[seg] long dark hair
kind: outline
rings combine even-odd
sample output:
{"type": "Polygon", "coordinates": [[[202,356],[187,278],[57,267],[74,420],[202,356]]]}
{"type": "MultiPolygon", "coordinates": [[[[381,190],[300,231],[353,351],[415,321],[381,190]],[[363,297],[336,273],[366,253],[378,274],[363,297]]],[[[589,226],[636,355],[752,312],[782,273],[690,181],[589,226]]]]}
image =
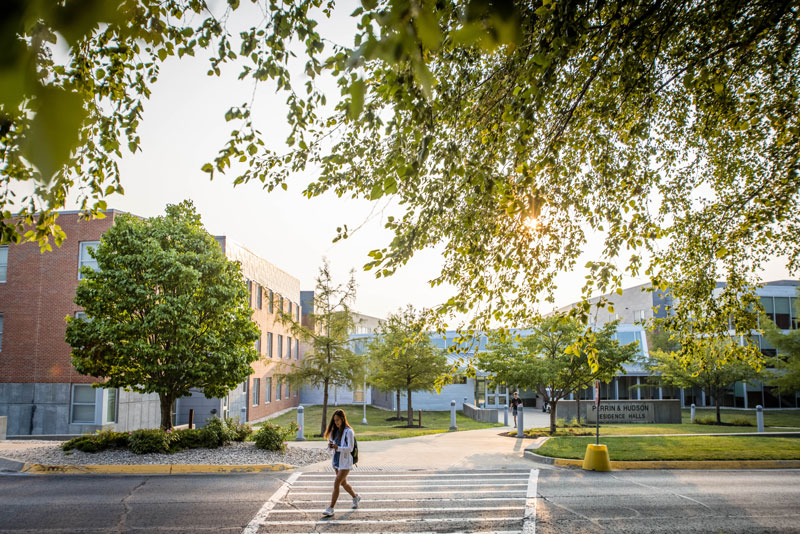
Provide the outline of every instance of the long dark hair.
{"type": "Polygon", "coordinates": [[[328,425],[324,436],[326,439],[333,435],[335,440],[338,435],[338,430],[336,427],[334,419],[337,415],[341,418],[342,422],[342,433],[345,428],[352,428],[349,424],[346,417],[344,410],[338,408],[333,414],[328,425]]]}

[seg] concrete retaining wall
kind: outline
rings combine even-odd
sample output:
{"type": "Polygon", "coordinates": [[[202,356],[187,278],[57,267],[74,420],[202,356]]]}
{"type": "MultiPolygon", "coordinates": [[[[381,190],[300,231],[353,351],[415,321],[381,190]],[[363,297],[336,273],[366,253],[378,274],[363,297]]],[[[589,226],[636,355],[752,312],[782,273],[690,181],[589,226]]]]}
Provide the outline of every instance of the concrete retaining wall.
{"type": "MultiPolygon", "coordinates": [[[[601,424],[607,424],[630,423],[635,424],[648,423],[681,424],[681,407],[679,398],[670,400],[601,400],[599,411],[601,424]]],[[[576,401],[561,400],[557,404],[556,412],[557,418],[571,420],[576,418],[576,401]]],[[[594,401],[580,401],[581,419],[591,423],[596,423],[596,414],[594,401]]]]}
{"type": "Polygon", "coordinates": [[[479,408],[472,404],[464,403],[463,406],[463,411],[464,415],[477,421],[495,423],[500,421],[500,414],[498,410],[494,409],[487,409],[479,408]]]}

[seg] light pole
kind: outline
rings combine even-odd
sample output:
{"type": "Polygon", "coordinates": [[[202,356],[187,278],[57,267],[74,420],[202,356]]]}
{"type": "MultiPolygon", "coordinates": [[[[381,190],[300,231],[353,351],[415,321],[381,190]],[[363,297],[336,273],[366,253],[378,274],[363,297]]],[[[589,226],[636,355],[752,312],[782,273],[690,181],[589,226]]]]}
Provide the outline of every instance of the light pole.
{"type": "Polygon", "coordinates": [[[364,376],[363,387],[363,412],[362,425],[367,425],[366,408],[367,401],[366,400],[366,393],[367,395],[366,386],[366,375],[364,376]]]}

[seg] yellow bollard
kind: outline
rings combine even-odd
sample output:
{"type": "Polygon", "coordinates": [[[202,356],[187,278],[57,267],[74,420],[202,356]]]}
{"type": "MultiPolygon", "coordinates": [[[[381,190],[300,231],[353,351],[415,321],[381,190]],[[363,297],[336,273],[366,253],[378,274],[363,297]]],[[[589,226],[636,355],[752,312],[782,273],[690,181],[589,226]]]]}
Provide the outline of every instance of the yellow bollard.
{"type": "Polygon", "coordinates": [[[606,445],[601,445],[589,444],[588,443],[582,468],[583,470],[600,471],[611,471],[611,468],[609,454],[606,445]]]}

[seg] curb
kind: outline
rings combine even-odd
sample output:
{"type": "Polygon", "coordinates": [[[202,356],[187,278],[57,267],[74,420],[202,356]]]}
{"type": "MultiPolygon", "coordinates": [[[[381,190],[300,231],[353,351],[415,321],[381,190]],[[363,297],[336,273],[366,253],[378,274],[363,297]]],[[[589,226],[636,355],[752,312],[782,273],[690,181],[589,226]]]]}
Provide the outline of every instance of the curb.
{"type": "MultiPolygon", "coordinates": [[[[679,460],[669,461],[658,460],[654,461],[610,461],[612,470],[664,469],[707,470],[717,469],[734,470],[759,469],[800,469],[800,460],[709,460],[701,461],[679,460]]],[[[583,460],[546,457],[535,453],[527,448],[524,452],[524,457],[539,463],[560,467],[583,468],[583,460]]]]}
{"type": "Polygon", "coordinates": [[[122,474],[141,475],[162,474],[166,475],[181,474],[234,474],[283,471],[293,469],[297,466],[286,464],[232,465],[186,464],[153,464],[131,465],[48,465],[32,463],[25,463],[18,472],[30,474],[122,474]]]}

